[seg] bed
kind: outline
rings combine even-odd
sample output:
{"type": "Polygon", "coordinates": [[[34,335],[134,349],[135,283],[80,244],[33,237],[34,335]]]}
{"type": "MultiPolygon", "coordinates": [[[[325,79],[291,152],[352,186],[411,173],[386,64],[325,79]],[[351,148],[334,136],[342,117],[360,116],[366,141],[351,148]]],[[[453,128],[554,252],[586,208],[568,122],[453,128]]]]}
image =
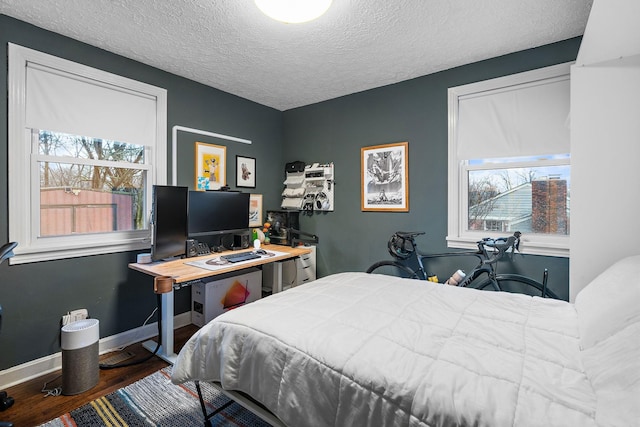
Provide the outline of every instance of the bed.
{"type": "Polygon", "coordinates": [[[338,273],[224,313],[200,329],[181,350],[172,371],[172,382],[203,381],[214,383],[229,394],[265,407],[275,423],[292,427],[315,426],[640,426],[640,255],[617,262],[581,291],[574,303],[519,295],[452,287],[429,282],[363,273],[338,273]]]}

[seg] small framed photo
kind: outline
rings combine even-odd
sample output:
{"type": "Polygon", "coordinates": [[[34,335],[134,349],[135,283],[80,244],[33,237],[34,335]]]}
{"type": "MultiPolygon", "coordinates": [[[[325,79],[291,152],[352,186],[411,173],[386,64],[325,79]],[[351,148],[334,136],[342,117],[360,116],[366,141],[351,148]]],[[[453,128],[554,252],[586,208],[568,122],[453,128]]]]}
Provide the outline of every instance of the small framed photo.
{"type": "Polygon", "coordinates": [[[200,191],[209,190],[217,190],[226,185],[226,147],[210,144],[200,142],[196,142],[195,159],[195,188],[200,191]]]}
{"type": "Polygon", "coordinates": [[[256,188],[256,160],[255,158],[239,156],[237,154],[236,159],[236,187],[256,188]]]}
{"type": "Polygon", "coordinates": [[[249,205],[249,227],[262,227],[263,223],[262,219],[263,217],[263,209],[262,194],[250,194],[249,205]]]}
{"type": "Polygon", "coordinates": [[[408,189],[408,141],[389,144],[365,147],[361,147],[361,211],[380,211],[409,212],[408,189]]]}

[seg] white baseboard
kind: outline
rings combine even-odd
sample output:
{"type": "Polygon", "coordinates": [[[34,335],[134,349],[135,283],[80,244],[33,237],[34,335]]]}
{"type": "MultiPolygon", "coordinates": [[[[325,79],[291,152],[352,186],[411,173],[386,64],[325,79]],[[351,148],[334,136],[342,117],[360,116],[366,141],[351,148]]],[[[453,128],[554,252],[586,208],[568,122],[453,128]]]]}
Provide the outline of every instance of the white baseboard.
{"type": "MultiPolygon", "coordinates": [[[[60,352],[21,364],[2,371],[0,371],[0,389],[5,389],[49,373],[61,369],[62,365],[62,353],[60,352]]],[[[134,343],[143,341],[158,335],[157,327],[157,321],[150,324],[107,337],[103,338],[99,340],[99,353],[103,354],[134,343]]],[[[191,324],[191,311],[174,316],[174,329],[176,329],[191,324]]]]}

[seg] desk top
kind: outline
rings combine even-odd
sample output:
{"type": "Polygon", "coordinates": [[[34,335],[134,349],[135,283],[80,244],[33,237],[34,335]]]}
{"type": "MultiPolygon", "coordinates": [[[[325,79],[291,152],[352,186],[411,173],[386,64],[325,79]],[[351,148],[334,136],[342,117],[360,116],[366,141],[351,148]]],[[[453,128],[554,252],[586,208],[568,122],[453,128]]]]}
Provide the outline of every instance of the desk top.
{"type": "Polygon", "coordinates": [[[271,257],[266,257],[238,263],[217,269],[213,271],[186,264],[196,260],[204,260],[218,257],[225,254],[247,252],[252,251],[252,249],[237,251],[229,251],[218,253],[213,253],[204,256],[178,259],[169,261],[162,261],[145,264],[135,263],[130,263],[128,268],[153,276],[169,276],[174,278],[175,283],[180,283],[244,269],[260,265],[291,258],[306,254],[311,253],[311,248],[303,246],[299,246],[294,248],[282,245],[264,245],[261,247],[267,251],[279,252],[284,254],[271,257]]]}

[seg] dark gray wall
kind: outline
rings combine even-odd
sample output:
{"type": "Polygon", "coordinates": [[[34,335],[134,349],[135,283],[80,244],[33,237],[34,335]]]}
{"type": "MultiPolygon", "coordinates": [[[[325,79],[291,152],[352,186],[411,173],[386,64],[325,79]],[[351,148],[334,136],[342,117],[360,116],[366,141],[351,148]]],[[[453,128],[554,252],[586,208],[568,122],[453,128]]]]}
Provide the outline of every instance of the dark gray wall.
{"type": "MultiPolygon", "coordinates": [[[[419,238],[420,249],[427,252],[446,252],[447,213],[447,88],[575,60],[579,47],[580,37],[562,42],[488,60],[395,84],[284,112],[285,161],[335,162],[335,212],[301,217],[301,229],[318,234],[320,238],[318,249],[318,273],[322,275],[344,271],[363,271],[376,260],[390,258],[386,248],[387,239],[395,230],[425,230],[427,235],[419,238]],[[360,163],[361,147],[402,141],[409,141],[409,191],[410,213],[361,212],[360,163]]],[[[516,259],[512,266],[503,266],[542,280],[542,269],[549,268],[551,288],[566,299],[568,292],[568,259],[526,255],[516,259]]],[[[443,276],[455,271],[458,265],[453,264],[437,273],[443,276]]]]}
{"type": "MultiPolygon", "coordinates": [[[[251,192],[264,194],[265,203],[279,204],[281,188],[272,183],[282,181],[282,116],[281,112],[176,76],[4,16],[0,14],[0,85],[3,94],[7,94],[7,43],[10,42],[167,89],[168,93],[168,117],[167,138],[169,147],[168,160],[171,159],[171,127],[177,125],[249,139],[253,144],[247,145],[179,132],[178,145],[178,184],[193,187],[194,141],[227,145],[227,183],[235,189],[235,154],[257,158],[257,188],[251,192]]],[[[140,326],[157,304],[150,278],[127,268],[127,264],[135,261],[136,253],[132,252],[10,266],[6,262],[0,265],[0,302],[4,312],[2,330],[0,334],[0,370],[60,351],[59,334],[61,315],[72,309],[87,308],[91,316],[100,320],[100,336],[106,337],[140,326]]],[[[7,97],[3,96],[0,102],[0,243],[8,242],[7,175],[7,97]]],[[[190,288],[176,291],[175,313],[182,313],[190,309],[190,288]]],[[[168,161],[168,175],[172,167],[168,161]]]]}
{"type": "MultiPolygon", "coordinates": [[[[474,64],[309,106],[287,111],[283,113],[158,70],[4,16],[0,14],[0,80],[6,94],[6,43],[11,42],[168,89],[168,141],[170,145],[172,126],[179,125],[253,140],[251,146],[180,133],[178,140],[178,184],[193,187],[193,142],[197,140],[227,146],[227,182],[234,186],[236,153],[257,158],[257,188],[252,192],[264,194],[264,209],[277,209],[280,204],[284,163],[295,160],[310,162],[334,162],[336,167],[336,211],[301,217],[301,229],[319,234],[318,272],[321,276],[340,271],[362,271],[375,260],[387,258],[386,241],[394,230],[424,230],[428,234],[419,241],[424,251],[446,251],[447,198],[447,88],[463,84],[573,60],[577,54],[579,38],[474,64]],[[409,141],[409,169],[410,213],[360,212],[360,147],[400,141],[409,141]]],[[[140,326],[156,304],[149,277],[126,268],[135,258],[136,252],[106,255],[12,266],[0,264],[0,302],[4,309],[4,322],[0,337],[0,370],[58,352],[60,316],[69,310],[83,307],[100,320],[102,338],[140,326]]],[[[565,297],[568,293],[568,259],[526,256],[515,262],[515,269],[538,277],[543,266],[549,268],[553,288],[565,297]]],[[[8,240],[7,177],[7,98],[1,97],[0,105],[0,200],[4,201],[0,210],[0,243],[8,240]]],[[[176,292],[176,314],[188,311],[190,303],[189,288],[176,292]]]]}

